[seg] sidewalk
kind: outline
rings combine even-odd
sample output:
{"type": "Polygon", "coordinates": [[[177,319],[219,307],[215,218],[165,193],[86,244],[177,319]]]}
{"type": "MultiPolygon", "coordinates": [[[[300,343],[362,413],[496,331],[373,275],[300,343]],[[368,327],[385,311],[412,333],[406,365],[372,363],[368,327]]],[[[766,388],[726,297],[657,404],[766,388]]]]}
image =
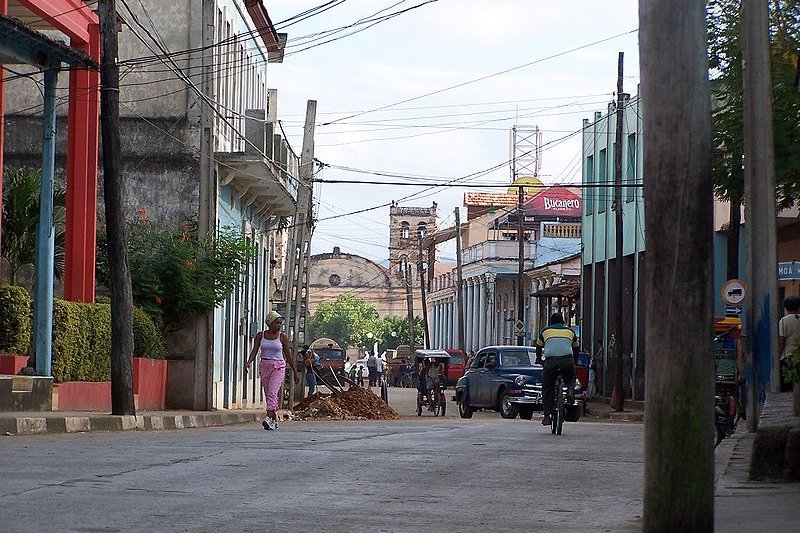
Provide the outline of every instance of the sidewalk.
{"type": "Polygon", "coordinates": [[[624,404],[624,411],[618,412],[613,408],[603,398],[599,398],[594,401],[587,402],[586,414],[587,418],[606,419],[614,421],[637,422],[642,422],[644,419],[644,402],[638,401],[626,400],[624,404]]]}
{"type": "MultiPolygon", "coordinates": [[[[715,452],[715,530],[719,532],[752,533],[762,533],[766,531],[791,531],[797,528],[798,517],[797,504],[800,500],[800,483],[776,483],[774,479],[766,482],[750,481],[749,476],[755,452],[756,464],[767,459],[754,443],[762,438],[763,431],[780,424],[797,424],[799,418],[791,416],[791,411],[787,409],[787,397],[783,394],[769,394],[762,418],[762,424],[757,434],[748,433],[744,421],[740,423],[735,434],[721,442],[715,452]]],[[[798,450],[786,450],[793,454],[798,450]]]]}
{"type": "Polygon", "coordinates": [[[233,411],[165,411],[141,412],[135,416],[118,415],[96,412],[0,412],[0,436],[24,435],[102,431],[160,430],[211,427],[254,422],[260,421],[263,415],[263,410],[237,410],[233,411]]]}

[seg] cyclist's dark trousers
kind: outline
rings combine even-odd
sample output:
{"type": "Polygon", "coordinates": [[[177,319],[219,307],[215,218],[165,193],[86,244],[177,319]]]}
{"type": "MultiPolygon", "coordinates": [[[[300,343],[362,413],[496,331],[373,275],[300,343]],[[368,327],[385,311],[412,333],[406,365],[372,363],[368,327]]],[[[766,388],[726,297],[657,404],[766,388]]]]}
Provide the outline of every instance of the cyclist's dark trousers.
{"type": "Polygon", "coordinates": [[[563,375],[564,381],[569,391],[574,387],[576,371],[574,359],[572,355],[558,357],[550,356],[545,358],[543,368],[542,392],[543,396],[543,414],[551,414],[554,407],[554,384],[559,374],[563,375]]]}

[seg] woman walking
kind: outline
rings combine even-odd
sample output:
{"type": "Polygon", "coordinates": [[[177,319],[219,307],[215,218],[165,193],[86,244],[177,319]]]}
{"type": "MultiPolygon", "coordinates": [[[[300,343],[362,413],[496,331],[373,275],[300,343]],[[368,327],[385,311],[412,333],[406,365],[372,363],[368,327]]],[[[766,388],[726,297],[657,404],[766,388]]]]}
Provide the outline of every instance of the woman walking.
{"type": "Polygon", "coordinates": [[[299,383],[300,379],[286,334],[280,331],[283,319],[276,311],[270,311],[265,320],[268,329],[257,334],[254,344],[244,369],[245,374],[249,371],[250,364],[256,359],[256,355],[260,352],[259,371],[266,402],[266,416],[262,424],[264,430],[277,430],[279,426],[277,420],[276,413],[278,409],[278,393],[285,376],[286,362],[291,367],[295,383],[299,383]]]}

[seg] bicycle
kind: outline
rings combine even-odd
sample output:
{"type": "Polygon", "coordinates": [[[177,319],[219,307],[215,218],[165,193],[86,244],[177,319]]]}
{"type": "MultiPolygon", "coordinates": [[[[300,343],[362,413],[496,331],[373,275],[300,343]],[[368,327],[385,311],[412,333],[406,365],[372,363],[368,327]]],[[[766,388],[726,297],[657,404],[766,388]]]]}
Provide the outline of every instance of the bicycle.
{"type": "Polygon", "coordinates": [[[565,396],[564,389],[565,386],[563,374],[559,373],[554,386],[555,394],[555,407],[551,419],[551,433],[553,434],[562,435],[563,423],[566,416],[565,396]]]}

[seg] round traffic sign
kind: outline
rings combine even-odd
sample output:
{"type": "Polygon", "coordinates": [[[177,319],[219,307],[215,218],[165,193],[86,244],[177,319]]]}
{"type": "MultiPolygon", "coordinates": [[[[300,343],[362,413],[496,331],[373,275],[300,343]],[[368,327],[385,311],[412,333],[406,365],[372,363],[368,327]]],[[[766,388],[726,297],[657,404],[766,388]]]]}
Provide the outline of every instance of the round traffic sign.
{"type": "Polygon", "coordinates": [[[726,281],[722,289],[722,297],[724,302],[728,305],[734,306],[737,305],[741,305],[745,299],[746,295],[746,289],[744,284],[745,283],[738,279],[731,279],[726,281]]]}

